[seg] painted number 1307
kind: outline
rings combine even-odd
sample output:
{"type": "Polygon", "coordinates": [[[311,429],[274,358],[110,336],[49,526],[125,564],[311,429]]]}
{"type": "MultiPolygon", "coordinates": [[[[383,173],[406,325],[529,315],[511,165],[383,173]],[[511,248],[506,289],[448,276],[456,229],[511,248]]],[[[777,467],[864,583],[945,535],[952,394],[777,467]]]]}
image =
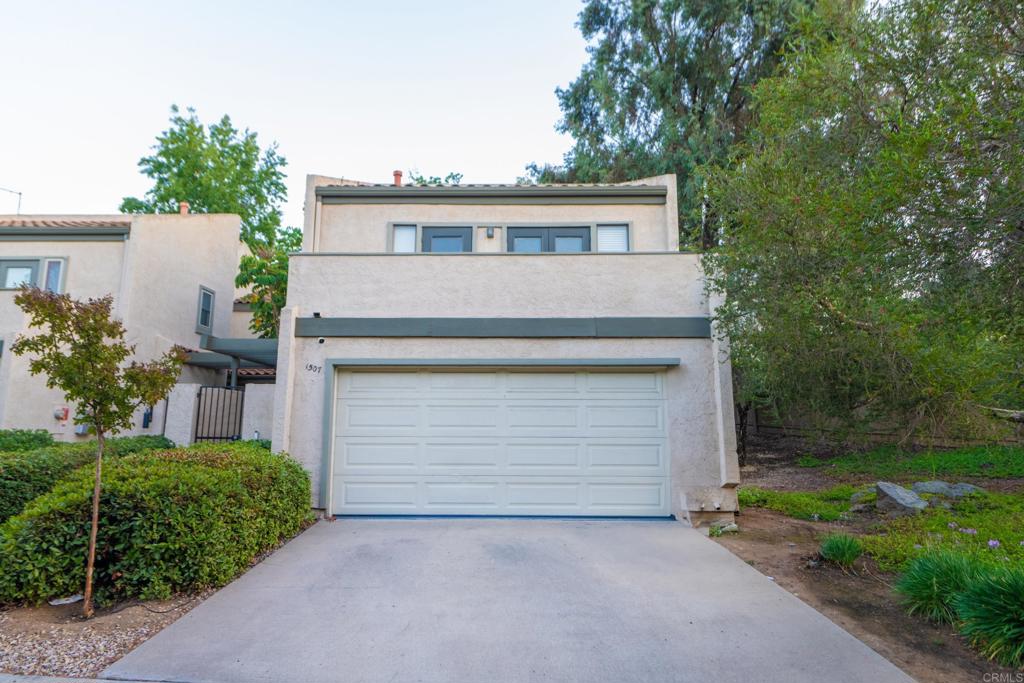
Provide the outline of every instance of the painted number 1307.
{"type": "Polygon", "coordinates": [[[322,366],[317,365],[309,363],[305,364],[305,369],[309,372],[316,374],[322,373],[322,366]]]}

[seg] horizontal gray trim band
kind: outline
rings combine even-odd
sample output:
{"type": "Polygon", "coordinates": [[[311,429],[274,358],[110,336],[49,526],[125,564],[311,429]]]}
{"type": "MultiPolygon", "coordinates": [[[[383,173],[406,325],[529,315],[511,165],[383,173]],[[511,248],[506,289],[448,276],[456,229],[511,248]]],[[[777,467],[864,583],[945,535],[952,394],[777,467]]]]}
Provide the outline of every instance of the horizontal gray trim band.
{"type": "Polygon", "coordinates": [[[680,365],[680,358],[567,358],[545,359],[505,358],[457,358],[445,359],[429,358],[425,359],[411,358],[333,358],[327,360],[326,364],[333,367],[629,367],[633,368],[644,367],[675,367],[680,365]]]}
{"type": "Polygon", "coordinates": [[[0,227],[0,241],[124,241],[129,234],[129,228],[125,227],[95,228],[36,228],[0,227]]]}
{"type": "Polygon", "coordinates": [[[315,188],[316,196],[326,204],[401,204],[405,203],[438,204],[666,204],[667,187],[652,185],[648,186],[612,186],[590,187],[558,186],[481,187],[467,186],[449,186],[431,187],[409,186],[320,186],[315,188]]]}
{"type": "Polygon", "coordinates": [[[372,337],[527,338],[711,338],[710,320],[706,317],[616,317],[582,318],[360,318],[300,318],[296,320],[295,337],[372,337]]]}
{"type": "MultiPolygon", "coordinates": [[[[189,352],[185,361],[185,365],[214,369],[230,369],[232,356],[213,352],[189,352]]],[[[239,368],[264,368],[268,367],[266,364],[249,361],[244,359],[239,359],[239,368]]]]}

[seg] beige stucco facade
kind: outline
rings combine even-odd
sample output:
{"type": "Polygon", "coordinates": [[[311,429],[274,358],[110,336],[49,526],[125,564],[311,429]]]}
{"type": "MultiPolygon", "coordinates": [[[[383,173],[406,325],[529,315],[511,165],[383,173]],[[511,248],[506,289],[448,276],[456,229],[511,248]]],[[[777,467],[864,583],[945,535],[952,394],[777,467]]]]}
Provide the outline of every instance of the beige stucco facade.
{"type": "MultiPolygon", "coordinates": [[[[176,344],[189,349],[200,349],[200,334],[197,328],[199,287],[205,287],[215,294],[210,332],[214,335],[228,336],[231,325],[234,282],[239,256],[239,217],[231,215],[174,215],[129,216],[0,216],[0,261],[30,259],[61,259],[64,264],[62,290],[79,299],[113,295],[116,315],[125,323],[127,341],[135,346],[138,359],[152,359],[176,344]]],[[[44,377],[29,375],[27,358],[15,356],[8,350],[19,334],[28,332],[25,317],[13,302],[15,290],[0,290],[0,337],[5,345],[0,360],[0,428],[46,429],[64,441],[83,437],[75,435],[73,420],[54,417],[65,407],[71,419],[75,407],[66,405],[60,391],[46,388],[44,377]]],[[[142,428],[142,410],[131,433],[163,433],[164,405],[156,406],[148,427],[142,428]]],[[[208,383],[217,380],[213,371],[185,366],[180,381],[208,383]]]]}
{"type": "Polygon", "coordinates": [[[679,252],[675,177],[661,176],[636,183],[664,190],[658,201],[588,194],[571,186],[538,192],[510,188],[502,195],[426,191],[419,193],[383,189],[335,199],[319,190],[328,178],[308,177],[304,251],[290,260],[288,302],[280,327],[273,434],[274,449],[286,450],[306,466],[313,478],[313,507],[332,509],[334,402],[332,372],[343,359],[372,359],[385,369],[390,362],[430,367],[440,359],[506,359],[522,368],[535,361],[539,372],[559,372],[562,358],[578,363],[593,359],[593,366],[645,358],[678,360],[664,369],[672,513],[681,518],[735,511],[737,475],[730,370],[720,341],[712,335],[645,332],[639,335],[491,336],[486,332],[489,319],[517,319],[545,325],[545,321],[618,320],[628,327],[631,321],[709,321],[713,310],[705,297],[699,256],[679,252]],[[506,229],[513,226],[629,225],[629,253],[509,254],[506,229]],[[472,226],[472,253],[389,253],[394,224],[472,226]],[[351,321],[414,321],[424,318],[454,320],[473,333],[468,336],[422,334],[359,336],[344,331],[351,321]],[[342,331],[314,336],[301,330],[311,324],[342,331]]]}

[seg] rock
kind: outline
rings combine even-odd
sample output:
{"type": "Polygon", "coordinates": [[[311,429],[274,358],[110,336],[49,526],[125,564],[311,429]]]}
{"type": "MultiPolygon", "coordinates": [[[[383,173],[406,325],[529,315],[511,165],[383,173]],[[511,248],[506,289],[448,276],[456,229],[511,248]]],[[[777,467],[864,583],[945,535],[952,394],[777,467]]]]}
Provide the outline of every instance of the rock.
{"type": "Polygon", "coordinates": [[[956,498],[960,498],[968,495],[981,494],[986,493],[986,490],[980,487],[967,483],[961,483],[954,484],[951,488],[951,497],[956,498]]]}
{"type": "Polygon", "coordinates": [[[967,483],[958,483],[954,485],[941,481],[926,481],[914,483],[911,488],[915,493],[937,495],[945,497],[957,499],[968,495],[981,494],[986,492],[983,488],[967,483]]]}
{"type": "Polygon", "coordinates": [[[878,510],[898,515],[905,515],[916,514],[928,507],[928,503],[912,491],[890,482],[877,482],[876,486],[877,496],[876,506],[878,510]]]}
{"type": "Polygon", "coordinates": [[[710,525],[710,529],[717,534],[730,533],[735,533],[739,531],[738,525],[734,522],[723,520],[715,520],[710,525]]]}
{"type": "Polygon", "coordinates": [[[925,481],[912,484],[911,488],[913,492],[920,494],[927,494],[938,495],[948,497],[953,497],[953,486],[947,482],[941,481],[925,481]]]}
{"type": "Polygon", "coordinates": [[[873,506],[870,504],[862,503],[853,505],[849,510],[848,513],[859,514],[866,513],[870,512],[873,506]]]}
{"type": "Polygon", "coordinates": [[[860,490],[862,491],[857,491],[851,495],[850,500],[851,504],[857,504],[861,502],[869,493],[869,491],[860,490]]]}
{"type": "Polygon", "coordinates": [[[934,507],[946,509],[952,509],[952,504],[948,501],[940,497],[931,497],[927,502],[930,507],[934,507]]]}

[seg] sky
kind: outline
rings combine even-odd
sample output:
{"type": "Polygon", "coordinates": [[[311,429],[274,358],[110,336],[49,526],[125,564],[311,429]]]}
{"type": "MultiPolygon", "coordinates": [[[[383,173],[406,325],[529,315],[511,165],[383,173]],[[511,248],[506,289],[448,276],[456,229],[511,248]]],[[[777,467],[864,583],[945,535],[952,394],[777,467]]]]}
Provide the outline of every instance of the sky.
{"type": "MultiPolygon", "coordinates": [[[[228,113],[237,127],[256,131],[263,146],[275,141],[288,162],[288,198],[283,224],[301,226],[305,175],[311,173],[376,182],[391,182],[393,169],[443,176],[452,171],[464,173],[463,183],[513,182],[528,162],[559,162],[572,141],[554,130],[560,115],[554,89],[575,79],[586,57],[585,44],[575,26],[580,0],[454,1],[275,2],[206,0],[107,2],[0,0],[0,187],[22,192],[21,213],[116,213],[122,196],[142,196],[151,184],[136,165],[167,126],[170,106],[193,107],[206,124],[228,113]]],[[[0,191],[0,213],[15,213],[17,196],[0,191]]]]}

